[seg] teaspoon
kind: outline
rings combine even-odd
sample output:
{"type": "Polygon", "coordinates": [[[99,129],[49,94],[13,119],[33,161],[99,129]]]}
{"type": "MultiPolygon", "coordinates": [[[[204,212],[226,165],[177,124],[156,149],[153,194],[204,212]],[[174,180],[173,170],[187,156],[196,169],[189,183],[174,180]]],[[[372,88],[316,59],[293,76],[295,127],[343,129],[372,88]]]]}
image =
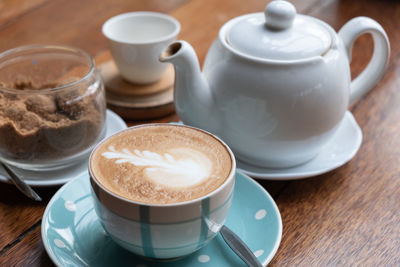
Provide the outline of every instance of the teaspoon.
{"type": "Polygon", "coordinates": [[[19,190],[20,191],[25,195],[30,198],[36,201],[42,201],[41,197],[27,184],[17,175],[16,175],[14,171],[13,171],[5,164],[1,162],[0,163],[1,165],[5,170],[8,174],[10,176],[11,180],[19,190]]]}
{"type": "Polygon", "coordinates": [[[226,226],[222,226],[220,232],[223,238],[228,245],[249,267],[263,267],[254,254],[240,238],[226,226]]]}

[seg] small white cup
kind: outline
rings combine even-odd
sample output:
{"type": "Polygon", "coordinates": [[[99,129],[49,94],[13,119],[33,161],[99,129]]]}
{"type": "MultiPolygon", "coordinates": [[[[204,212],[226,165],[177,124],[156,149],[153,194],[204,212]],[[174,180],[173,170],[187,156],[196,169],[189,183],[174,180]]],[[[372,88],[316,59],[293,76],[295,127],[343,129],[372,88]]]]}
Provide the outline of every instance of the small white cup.
{"type": "Polygon", "coordinates": [[[103,33],[108,39],[112,55],[115,62],[122,77],[127,80],[134,83],[143,84],[151,83],[160,79],[165,70],[168,65],[164,63],[159,62],[158,56],[167,45],[175,40],[180,30],[180,25],[178,21],[169,15],[153,12],[131,12],[118,15],[111,18],[104,23],[102,29],[103,33]]]}

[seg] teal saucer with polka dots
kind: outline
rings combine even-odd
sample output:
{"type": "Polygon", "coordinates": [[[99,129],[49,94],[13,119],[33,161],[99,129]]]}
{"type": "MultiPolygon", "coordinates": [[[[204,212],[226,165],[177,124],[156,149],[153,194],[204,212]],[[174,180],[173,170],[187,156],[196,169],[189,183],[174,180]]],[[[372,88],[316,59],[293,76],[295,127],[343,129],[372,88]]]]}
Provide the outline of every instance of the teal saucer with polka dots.
{"type": "MultiPolygon", "coordinates": [[[[90,192],[88,176],[81,176],[63,185],[50,201],[43,216],[41,231],[45,249],[52,260],[58,266],[111,266],[156,267],[189,266],[199,267],[214,266],[246,266],[237,255],[233,253],[220,235],[215,238],[205,247],[188,256],[176,260],[166,261],[151,260],[136,256],[120,247],[106,234],[99,222],[94,210],[92,199],[90,192]]],[[[271,196],[256,182],[244,174],[237,171],[235,189],[232,204],[227,220],[226,225],[240,237],[254,253],[264,266],[270,262],[279,247],[282,233],[282,223],[279,211],[271,196]]]]}

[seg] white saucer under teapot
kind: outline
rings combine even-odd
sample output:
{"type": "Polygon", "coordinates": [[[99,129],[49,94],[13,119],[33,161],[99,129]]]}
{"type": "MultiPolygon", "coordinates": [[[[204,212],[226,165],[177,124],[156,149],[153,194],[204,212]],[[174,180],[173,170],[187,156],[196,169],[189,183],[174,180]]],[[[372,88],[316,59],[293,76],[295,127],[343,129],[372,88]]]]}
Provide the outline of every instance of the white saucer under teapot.
{"type": "Polygon", "coordinates": [[[253,165],[274,168],[292,167],[314,158],[337,129],[349,105],[371,89],[382,77],[389,57],[390,49],[388,38],[382,27],[372,19],[364,17],[357,17],[346,23],[337,34],[329,25],[313,17],[297,14],[293,5],[287,1],[277,0],[269,3],[264,12],[245,15],[233,19],[224,24],[207,54],[202,73],[194,49],[185,41],[173,42],[160,56],[160,61],[174,63],[176,73],[174,98],[176,111],[183,123],[205,129],[221,137],[232,149],[239,159],[253,165]],[[355,39],[363,33],[371,33],[374,41],[374,49],[372,57],[368,65],[359,76],[351,80],[350,69],[351,53],[355,39]]]}

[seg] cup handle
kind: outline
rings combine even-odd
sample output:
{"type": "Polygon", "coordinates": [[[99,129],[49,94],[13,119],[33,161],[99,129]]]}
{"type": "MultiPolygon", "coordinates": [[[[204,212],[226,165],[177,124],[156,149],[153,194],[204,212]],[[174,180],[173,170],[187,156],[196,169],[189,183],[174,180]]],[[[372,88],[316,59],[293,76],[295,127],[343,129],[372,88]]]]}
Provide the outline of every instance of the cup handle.
{"type": "Polygon", "coordinates": [[[352,104],[371,89],[382,77],[384,73],[386,65],[389,59],[390,49],[389,41],[386,33],[380,24],[370,18],[364,17],[357,17],[347,22],[340,30],[338,34],[344,43],[350,63],[352,58],[352,50],[354,42],[359,36],[366,33],[370,33],[373,37],[374,45],[373,56],[365,69],[357,77],[352,80],[350,87],[350,104],[352,104]]]}

